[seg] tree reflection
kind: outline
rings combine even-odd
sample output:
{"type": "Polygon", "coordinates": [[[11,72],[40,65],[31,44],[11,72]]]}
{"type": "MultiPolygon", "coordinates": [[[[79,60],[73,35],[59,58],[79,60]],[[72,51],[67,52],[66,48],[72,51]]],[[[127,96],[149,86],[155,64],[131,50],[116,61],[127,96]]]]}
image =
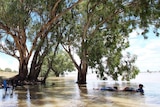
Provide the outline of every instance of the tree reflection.
{"type": "Polygon", "coordinates": [[[81,85],[78,85],[81,92],[81,93],[85,94],[89,94],[88,93],[87,85],[85,84],[81,85]]]}

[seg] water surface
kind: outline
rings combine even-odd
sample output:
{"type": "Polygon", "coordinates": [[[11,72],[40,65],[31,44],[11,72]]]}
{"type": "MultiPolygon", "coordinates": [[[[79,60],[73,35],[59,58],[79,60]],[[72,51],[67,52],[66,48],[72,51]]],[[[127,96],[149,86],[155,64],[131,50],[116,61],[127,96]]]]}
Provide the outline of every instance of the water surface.
{"type": "Polygon", "coordinates": [[[119,81],[120,82],[110,81],[101,81],[96,78],[95,75],[88,75],[87,78],[87,83],[88,84],[79,86],[75,83],[76,81],[76,77],[71,75],[66,77],[54,78],[50,78],[45,86],[44,85],[26,86],[22,87],[18,87],[13,91],[13,95],[11,90],[8,90],[7,94],[5,96],[4,94],[4,90],[0,88],[0,107],[99,107],[97,106],[106,107],[159,107],[160,103],[160,92],[158,91],[160,88],[159,82],[160,80],[160,73],[142,73],[137,76],[137,78],[128,83],[129,82],[125,82],[119,81]],[[93,90],[93,88],[100,88],[104,86],[115,86],[115,85],[119,87],[119,89],[122,89],[127,86],[131,86],[137,88],[137,87],[139,83],[145,84],[144,85],[145,95],[140,95],[139,93],[123,92],[111,92],[107,91],[93,90]],[[52,84],[55,83],[55,85],[52,84]]]}

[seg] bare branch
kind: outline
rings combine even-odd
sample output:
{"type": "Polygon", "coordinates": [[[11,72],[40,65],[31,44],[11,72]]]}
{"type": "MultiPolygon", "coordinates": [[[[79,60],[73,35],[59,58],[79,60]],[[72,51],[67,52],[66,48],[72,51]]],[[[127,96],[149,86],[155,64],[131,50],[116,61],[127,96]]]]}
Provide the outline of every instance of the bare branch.
{"type": "Polygon", "coordinates": [[[1,48],[0,52],[6,54],[10,56],[12,56],[17,59],[19,60],[19,57],[13,52],[14,53],[11,52],[6,48],[2,46],[1,45],[2,50],[1,48]]]}

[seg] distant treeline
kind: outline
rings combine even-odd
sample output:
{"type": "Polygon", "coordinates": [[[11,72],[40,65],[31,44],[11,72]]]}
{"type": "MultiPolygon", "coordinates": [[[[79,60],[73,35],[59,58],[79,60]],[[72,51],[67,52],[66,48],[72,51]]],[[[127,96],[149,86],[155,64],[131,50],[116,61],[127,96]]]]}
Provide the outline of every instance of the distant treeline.
{"type": "Polygon", "coordinates": [[[0,72],[18,72],[18,71],[10,69],[11,68],[5,68],[4,70],[0,68],[0,72]]]}
{"type": "Polygon", "coordinates": [[[148,71],[141,72],[144,73],[159,73],[160,71],[152,71],[146,70],[148,71]]]}

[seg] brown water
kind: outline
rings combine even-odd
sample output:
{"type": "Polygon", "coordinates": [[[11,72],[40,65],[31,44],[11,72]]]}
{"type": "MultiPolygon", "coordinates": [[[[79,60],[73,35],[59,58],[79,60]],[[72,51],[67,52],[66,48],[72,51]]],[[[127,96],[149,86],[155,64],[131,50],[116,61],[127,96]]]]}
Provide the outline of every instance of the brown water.
{"type": "Polygon", "coordinates": [[[111,82],[101,81],[97,80],[91,76],[87,78],[88,81],[86,85],[80,86],[78,86],[75,82],[76,78],[71,76],[67,76],[69,77],[51,78],[49,79],[47,85],[41,85],[18,87],[13,91],[13,95],[11,95],[11,90],[8,90],[6,95],[4,94],[4,90],[0,88],[0,107],[100,107],[98,106],[105,107],[158,107],[159,103],[158,101],[156,105],[152,100],[148,100],[148,94],[144,95],[140,95],[139,93],[121,92],[111,92],[107,91],[93,90],[93,88],[101,87],[106,86],[112,86],[116,85],[120,88],[127,86],[137,87],[138,83],[134,82],[129,83],[125,82],[120,82],[122,83],[116,82],[111,82]],[[53,86],[52,83],[56,83],[53,86]]]}

